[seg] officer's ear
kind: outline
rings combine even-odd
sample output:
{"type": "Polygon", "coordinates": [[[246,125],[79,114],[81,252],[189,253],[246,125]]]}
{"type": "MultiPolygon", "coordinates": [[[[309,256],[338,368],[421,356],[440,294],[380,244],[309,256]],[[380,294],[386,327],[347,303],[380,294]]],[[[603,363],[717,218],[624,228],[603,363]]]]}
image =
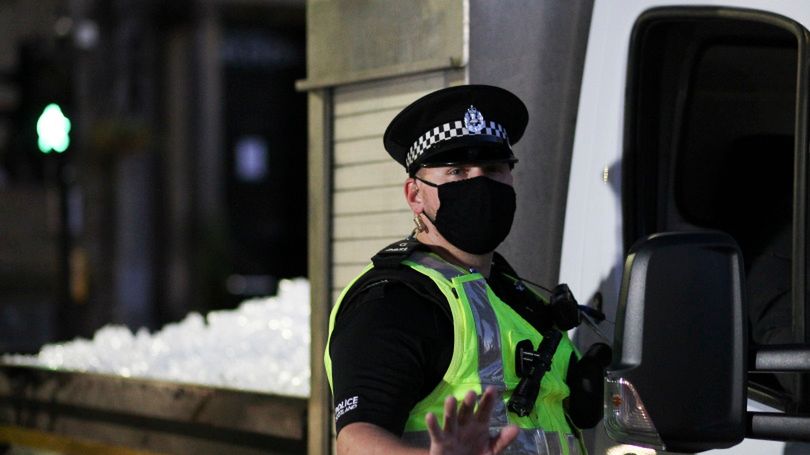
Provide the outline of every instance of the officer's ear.
{"type": "Polygon", "coordinates": [[[424,202],[421,191],[416,179],[410,176],[405,182],[404,187],[404,192],[406,200],[411,209],[415,213],[421,213],[424,209],[424,202]]]}

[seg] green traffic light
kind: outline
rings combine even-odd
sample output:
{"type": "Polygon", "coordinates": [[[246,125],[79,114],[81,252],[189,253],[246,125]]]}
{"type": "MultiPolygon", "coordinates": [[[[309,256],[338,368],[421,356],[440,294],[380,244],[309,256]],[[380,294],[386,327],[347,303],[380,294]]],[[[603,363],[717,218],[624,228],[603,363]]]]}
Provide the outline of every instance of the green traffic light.
{"type": "Polygon", "coordinates": [[[70,146],[70,139],[69,134],[71,127],[71,122],[64,114],[59,105],[52,103],[45,107],[37,122],[38,146],[41,152],[46,154],[52,151],[59,153],[63,152],[70,146]]]}

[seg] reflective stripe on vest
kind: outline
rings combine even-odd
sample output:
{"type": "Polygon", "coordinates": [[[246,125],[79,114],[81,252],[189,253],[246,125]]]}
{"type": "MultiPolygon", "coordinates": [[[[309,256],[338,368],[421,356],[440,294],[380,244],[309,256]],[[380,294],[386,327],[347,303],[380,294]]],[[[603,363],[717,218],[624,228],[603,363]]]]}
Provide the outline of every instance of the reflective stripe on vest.
{"type": "MultiPolygon", "coordinates": [[[[503,352],[501,346],[501,335],[497,317],[489,299],[487,286],[483,276],[478,275],[478,279],[462,280],[460,278],[470,273],[450,264],[433,254],[415,251],[405,263],[412,266],[417,265],[439,273],[449,283],[460,282],[474,321],[477,334],[478,376],[481,391],[490,384],[496,388],[498,398],[493,408],[490,420],[491,431],[495,434],[510,422],[503,395],[506,391],[507,387],[504,377],[503,352]]],[[[573,434],[548,431],[537,428],[521,428],[518,438],[502,453],[511,454],[526,454],[526,453],[555,455],[559,454],[578,455],[582,454],[579,441],[573,434]]],[[[429,447],[429,437],[426,430],[415,430],[407,428],[402,439],[411,444],[425,447],[429,447]]],[[[448,294],[440,285],[441,292],[448,294]]],[[[453,290],[453,297],[459,298],[453,290]]],[[[444,397],[435,397],[443,401],[444,397]]],[[[423,419],[423,415],[414,417],[423,419]]]]}
{"type": "MultiPolygon", "coordinates": [[[[546,431],[538,429],[521,429],[516,439],[501,453],[505,455],[524,455],[528,454],[547,455],[556,455],[566,453],[570,455],[586,455],[581,449],[580,441],[572,434],[566,434],[561,438],[559,433],[546,431]],[[563,440],[568,452],[562,448],[563,440]]],[[[429,447],[430,439],[427,431],[405,432],[401,439],[413,447],[429,447]]],[[[490,428],[490,434],[495,437],[501,428],[490,428]]]]}

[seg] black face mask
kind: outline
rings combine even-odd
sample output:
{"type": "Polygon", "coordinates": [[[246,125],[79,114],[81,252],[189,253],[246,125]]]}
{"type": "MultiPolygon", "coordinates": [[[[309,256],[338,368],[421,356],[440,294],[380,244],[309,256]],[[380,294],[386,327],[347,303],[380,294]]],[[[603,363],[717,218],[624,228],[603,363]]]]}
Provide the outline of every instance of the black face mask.
{"type": "Polygon", "coordinates": [[[513,187],[483,176],[437,185],[417,177],[417,179],[431,186],[438,188],[440,206],[436,214],[435,220],[428,217],[445,239],[463,251],[474,254],[483,254],[491,252],[505,239],[511,228],[516,207],[516,196],[513,187]]]}

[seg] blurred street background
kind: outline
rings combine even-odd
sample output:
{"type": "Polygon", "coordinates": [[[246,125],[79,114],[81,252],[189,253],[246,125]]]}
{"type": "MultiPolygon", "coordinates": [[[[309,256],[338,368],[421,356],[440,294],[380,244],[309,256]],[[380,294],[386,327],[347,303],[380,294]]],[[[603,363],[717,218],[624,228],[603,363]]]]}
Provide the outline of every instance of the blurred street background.
{"type": "Polygon", "coordinates": [[[305,78],[305,1],[79,0],[0,0],[0,352],[35,353],[43,343],[90,335],[108,322],[152,330],[192,312],[229,308],[250,297],[273,294],[281,278],[306,276],[307,256],[307,129],[306,94],[295,91],[295,81],[305,78]]]}

